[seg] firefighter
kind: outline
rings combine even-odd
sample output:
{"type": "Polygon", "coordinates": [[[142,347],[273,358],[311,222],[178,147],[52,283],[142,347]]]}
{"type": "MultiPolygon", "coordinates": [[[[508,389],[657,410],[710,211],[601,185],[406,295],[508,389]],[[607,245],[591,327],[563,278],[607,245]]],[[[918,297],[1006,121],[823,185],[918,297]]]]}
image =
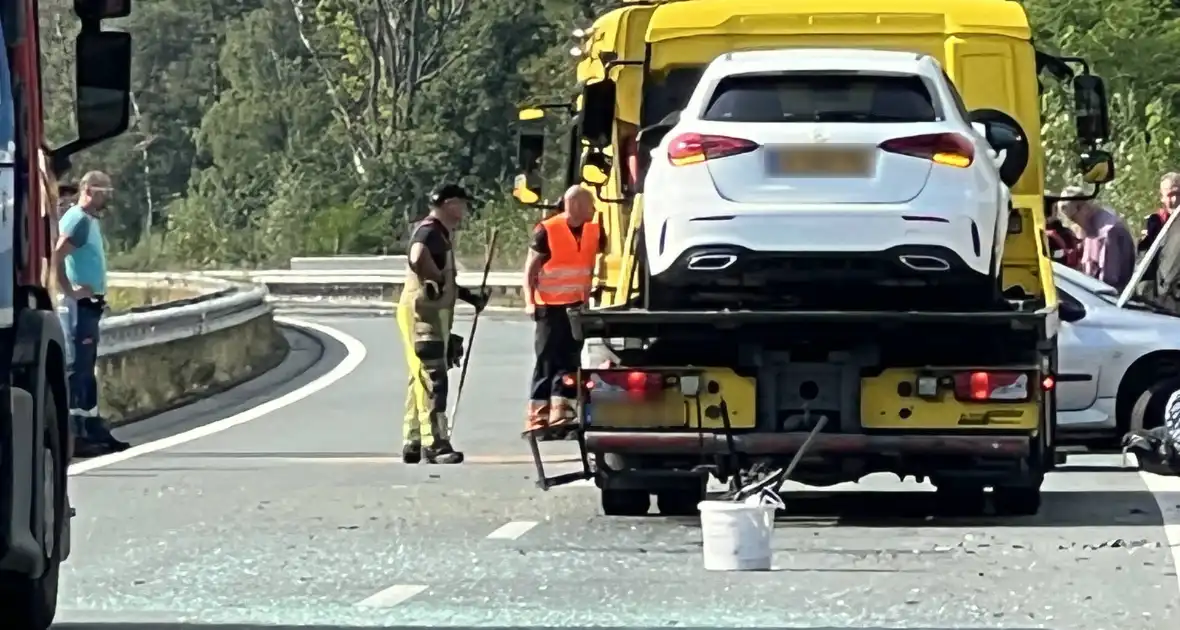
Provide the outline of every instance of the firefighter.
{"type": "Polygon", "coordinates": [[[587,189],[573,185],[563,196],[560,212],[540,222],[535,228],[524,272],[525,311],[535,322],[535,363],[526,422],[526,433],[551,427],[569,426],[575,419],[576,389],[564,381],[565,377],[576,372],[579,367],[582,343],[574,338],[568,312],[583,305],[590,297],[597,256],[605,250],[606,238],[599,224],[593,221],[595,211],[593,197],[587,189]]]}
{"type": "Polygon", "coordinates": [[[450,441],[446,411],[448,388],[448,368],[458,364],[462,353],[462,338],[451,333],[456,299],[468,302],[479,312],[488,302],[488,293],[476,293],[457,285],[457,274],[452,245],[452,234],[465,215],[471,197],[458,185],[444,185],[430,195],[430,214],[415,226],[411,234],[408,255],[409,270],[397,310],[397,320],[408,364],[409,380],[403,430],[403,462],[413,464],[425,459],[428,463],[457,464],[463,461],[463,453],[455,450],[450,441]]]}

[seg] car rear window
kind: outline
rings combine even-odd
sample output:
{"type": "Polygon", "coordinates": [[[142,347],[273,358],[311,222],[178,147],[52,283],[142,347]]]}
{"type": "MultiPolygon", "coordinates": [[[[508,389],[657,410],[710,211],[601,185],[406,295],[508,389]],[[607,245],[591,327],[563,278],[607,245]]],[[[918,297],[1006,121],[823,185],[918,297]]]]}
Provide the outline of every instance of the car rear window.
{"type": "Polygon", "coordinates": [[[939,119],[931,94],[922,78],[912,75],[893,75],[850,73],[779,73],[771,74],[730,76],[721,80],[710,99],[702,119],[711,121],[759,123],[790,122],[867,122],[880,123],[931,122],[939,119]]]}

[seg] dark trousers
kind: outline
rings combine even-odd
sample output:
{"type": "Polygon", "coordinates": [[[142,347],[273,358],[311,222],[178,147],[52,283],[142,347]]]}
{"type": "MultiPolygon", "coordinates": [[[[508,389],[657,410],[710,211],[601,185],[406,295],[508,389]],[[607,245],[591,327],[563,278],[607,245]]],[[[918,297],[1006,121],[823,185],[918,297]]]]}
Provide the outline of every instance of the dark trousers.
{"type": "Polygon", "coordinates": [[[567,306],[537,306],[535,312],[535,362],[530,400],[548,403],[553,395],[569,398],[576,398],[576,387],[566,385],[561,381],[565,375],[575,373],[580,366],[581,354],[584,342],[575,340],[568,315],[568,310],[579,305],[567,306]]]}
{"type": "Polygon", "coordinates": [[[100,298],[82,299],[68,305],[70,309],[69,326],[66,331],[69,336],[72,347],[72,359],[69,369],[70,418],[76,436],[83,438],[104,439],[109,433],[98,414],[98,400],[99,394],[96,370],[100,337],[100,324],[104,307],[104,301],[100,298]]]}

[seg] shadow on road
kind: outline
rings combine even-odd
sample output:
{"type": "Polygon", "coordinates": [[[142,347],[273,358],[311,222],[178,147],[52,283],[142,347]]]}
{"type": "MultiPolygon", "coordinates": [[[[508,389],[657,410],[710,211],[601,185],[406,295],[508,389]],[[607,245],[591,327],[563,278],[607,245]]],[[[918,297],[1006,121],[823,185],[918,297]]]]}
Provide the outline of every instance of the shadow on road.
{"type": "MultiPolygon", "coordinates": [[[[236,624],[212,624],[208,625],[188,623],[63,623],[54,625],[53,630],[351,630],[355,628],[364,628],[370,630],[420,630],[423,626],[379,626],[365,625],[351,626],[319,625],[311,626],[236,624]]],[[[900,628],[887,627],[871,628],[867,627],[845,628],[827,626],[808,628],[796,626],[780,630],[903,630],[900,628]]],[[[582,626],[559,626],[564,630],[641,630],[642,627],[582,626]]],[[[499,626],[465,626],[485,630],[523,630],[525,627],[499,626]]],[[[948,626],[925,627],[906,627],[904,630],[963,630],[948,626]]],[[[1022,626],[997,627],[992,630],[1033,630],[1022,626]]],[[[464,626],[450,626],[454,630],[461,630],[464,626]]],[[[759,627],[758,630],[776,630],[773,628],[759,627]]],[[[753,629],[735,628],[732,630],[755,630],[753,629]]],[[[649,630],[655,630],[657,626],[651,626],[649,630]]],[[[682,630],[694,630],[690,626],[682,630]]]]}
{"type": "MultiPolygon", "coordinates": [[[[786,525],[796,521],[812,525],[817,521],[831,521],[833,525],[844,525],[864,527],[934,526],[945,527],[1028,527],[1161,526],[1163,520],[1156,497],[1146,491],[1099,491],[1043,492],[1040,512],[1036,516],[1018,517],[996,516],[990,502],[984,515],[961,516],[951,513],[934,492],[833,492],[789,491],[782,494],[788,509],[779,512],[778,523],[786,525]]],[[[1162,495],[1165,505],[1180,508],[1180,493],[1162,495]]],[[[699,519],[683,519],[686,525],[699,527],[699,519]]]]}

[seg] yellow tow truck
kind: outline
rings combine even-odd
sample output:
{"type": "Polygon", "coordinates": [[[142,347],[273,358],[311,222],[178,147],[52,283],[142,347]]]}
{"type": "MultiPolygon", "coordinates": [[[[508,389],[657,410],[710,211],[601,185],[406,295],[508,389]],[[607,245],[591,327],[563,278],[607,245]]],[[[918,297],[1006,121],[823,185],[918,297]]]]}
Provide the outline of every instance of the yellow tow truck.
{"type": "Polygon", "coordinates": [[[1007,0],[683,0],[629,3],[600,17],[591,28],[578,32],[578,93],[570,103],[521,110],[520,162],[514,193],[522,203],[544,206],[540,172],[545,141],[535,122],[560,114],[574,117],[566,140],[568,185],[580,182],[597,193],[600,220],[611,240],[600,266],[601,298],[570,317],[586,343],[580,385],[582,470],[547,478],[539,446],[549,435],[529,435],[542,489],[577,479],[595,479],[606,515],[647,514],[654,494],[661,514],[693,514],[711,476],[737,487],[753,483],[807,448],[791,478],[809,485],[826,486],[882,472],[931,480],[940,494],[939,504],[962,514],[984,511],[988,487],[996,513],[1033,514],[1039,510],[1042,478],[1059,460],[1054,439],[1058,306],[1045,237],[1045,212],[1057,199],[1044,190],[1045,161],[1040,139],[1042,81],[1068,82],[1076,101],[1078,174],[1096,188],[1114,177],[1111,156],[1100,148],[1110,136],[1104,84],[1081,59],[1055,56],[1036,49],[1022,5],[1007,0]],[[1009,152],[1000,173],[1013,198],[1002,266],[1003,303],[994,309],[945,312],[901,310],[656,311],[646,307],[643,246],[643,173],[649,154],[669,128],[664,117],[684,106],[705,66],[719,55],[737,50],[835,47],[914,51],[935,57],[958,89],[972,120],[996,150],[1009,152]]]}

